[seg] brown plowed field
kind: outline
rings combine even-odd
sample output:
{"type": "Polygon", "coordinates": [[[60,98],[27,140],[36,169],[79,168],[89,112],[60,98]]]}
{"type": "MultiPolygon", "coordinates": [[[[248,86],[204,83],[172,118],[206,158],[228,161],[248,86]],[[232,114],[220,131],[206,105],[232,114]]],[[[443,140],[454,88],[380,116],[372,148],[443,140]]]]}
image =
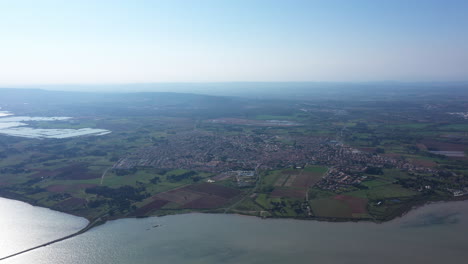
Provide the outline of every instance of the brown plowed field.
{"type": "Polygon", "coordinates": [[[155,200],[144,206],[136,210],[133,214],[133,215],[137,216],[141,216],[146,214],[154,210],[160,209],[161,208],[168,203],[169,203],[169,201],[160,199],[155,199],[155,200]]]}
{"type": "Polygon", "coordinates": [[[277,198],[284,197],[297,198],[301,199],[305,197],[306,189],[295,189],[279,188],[275,188],[271,194],[271,197],[275,197],[277,198]]]}
{"type": "Polygon", "coordinates": [[[202,184],[197,184],[188,186],[184,188],[184,189],[206,194],[219,196],[225,199],[230,199],[240,194],[240,191],[235,189],[215,184],[207,183],[200,183],[202,184]]]}
{"type": "Polygon", "coordinates": [[[417,159],[412,159],[411,162],[412,163],[417,166],[428,167],[432,167],[430,168],[437,166],[437,163],[434,162],[429,160],[417,159]]]}
{"type": "Polygon", "coordinates": [[[384,154],[381,154],[381,156],[392,158],[398,159],[402,157],[402,155],[397,153],[388,153],[384,154]]]}
{"type": "Polygon", "coordinates": [[[163,200],[176,203],[181,205],[180,208],[207,209],[220,207],[229,200],[240,194],[240,191],[235,189],[215,184],[205,183],[196,184],[173,190],[154,195],[153,198],[157,200],[163,200]]]}
{"type": "Polygon", "coordinates": [[[179,189],[173,190],[157,194],[154,197],[157,199],[168,200],[166,201],[174,202],[180,204],[184,204],[197,199],[203,196],[204,195],[189,190],[185,188],[181,188],[179,189]]]}
{"type": "Polygon", "coordinates": [[[338,195],[334,197],[335,200],[339,200],[342,201],[351,208],[353,214],[356,213],[360,214],[367,213],[367,208],[366,208],[368,200],[363,198],[356,197],[344,195],[338,195]]]}
{"type": "Polygon", "coordinates": [[[308,172],[303,171],[301,175],[296,178],[293,183],[292,186],[296,188],[308,188],[314,185],[319,181],[321,180],[322,176],[322,174],[320,173],[308,172]]]}
{"type": "Polygon", "coordinates": [[[88,169],[86,164],[75,164],[68,166],[64,167],[53,170],[43,170],[37,173],[29,176],[33,178],[42,177],[51,177],[61,179],[74,180],[93,179],[98,178],[102,175],[95,173],[91,173],[88,169]]]}
{"type": "Polygon", "coordinates": [[[209,209],[221,207],[223,205],[227,202],[227,199],[225,199],[221,197],[213,195],[209,196],[204,196],[198,199],[185,204],[180,208],[202,209],[209,209]]]}
{"type": "Polygon", "coordinates": [[[442,151],[463,151],[468,150],[468,145],[459,144],[442,142],[440,141],[428,140],[424,140],[422,143],[429,149],[436,149],[442,151]]]}

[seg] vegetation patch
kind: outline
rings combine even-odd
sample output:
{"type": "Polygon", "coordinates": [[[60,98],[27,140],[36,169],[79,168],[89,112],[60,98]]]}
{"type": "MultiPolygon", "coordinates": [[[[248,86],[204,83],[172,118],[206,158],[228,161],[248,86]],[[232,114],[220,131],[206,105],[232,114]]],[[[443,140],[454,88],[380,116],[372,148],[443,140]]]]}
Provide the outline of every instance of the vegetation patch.
{"type": "Polygon", "coordinates": [[[67,192],[71,193],[75,192],[79,190],[83,190],[97,186],[96,184],[53,184],[55,185],[51,185],[46,188],[49,192],[58,193],[62,193],[67,192]]]}
{"type": "Polygon", "coordinates": [[[71,208],[75,208],[73,209],[85,207],[84,206],[88,203],[87,202],[86,200],[81,198],[72,197],[70,198],[65,200],[54,205],[54,208],[56,208],[60,210],[68,210],[71,208]]]}

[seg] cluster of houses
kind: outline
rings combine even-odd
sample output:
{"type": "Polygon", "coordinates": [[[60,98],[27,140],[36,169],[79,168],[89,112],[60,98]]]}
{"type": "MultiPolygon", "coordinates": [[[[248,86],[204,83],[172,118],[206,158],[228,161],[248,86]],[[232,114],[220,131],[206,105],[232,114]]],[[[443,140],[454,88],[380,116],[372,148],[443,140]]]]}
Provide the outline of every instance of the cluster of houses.
{"type": "Polygon", "coordinates": [[[454,197],[465,196],[463,195],[468,195],[468,188],[458,189],[452,189],[448,188],[447,190],[452,193],[454,197]]]}
{"type": "Polygon", "coordinates": [[[318,155],[325,155],[320,147],[327,139],[314,137],[280,136],[262,134],[258,135],[229,135],[217,134],[204,131],[192,131],[174,134],[162,141],[156,142],[154,146],[144,147],[120,159],[114,164],[113,169],[130,169],[136,167],[180,168],[218,173],[226,171],[253,170],[259,163],[261,169],[281,168],[294,164],[306,163],[318,155]]]}
{"type": "Polygon", "coordinates": [[[203,131],[190,131],[173,135],[149,147],[145,147],[118,160],[114,165],[113,169],[131,169],[136,167],[179,168],[217,173],[228,173],[224,176],[235,177],[239,187],[250,186],[255,182],[255,169],[273,169],[294,166],[307,163],[327,165],[330,169],[324,178],[317,184],[322,188],[332,190],[338,190],[350,185],[358,185],[366,178],[362,175],[368,167],[385,168],[396,168],[410,172],[437,173],[433,168],[417,166],[403,159],[399,159],[361,151],[325,137],[310,137],[299,135],[269,135],[265,134],[253,135],[226,135],[203,131]]]}

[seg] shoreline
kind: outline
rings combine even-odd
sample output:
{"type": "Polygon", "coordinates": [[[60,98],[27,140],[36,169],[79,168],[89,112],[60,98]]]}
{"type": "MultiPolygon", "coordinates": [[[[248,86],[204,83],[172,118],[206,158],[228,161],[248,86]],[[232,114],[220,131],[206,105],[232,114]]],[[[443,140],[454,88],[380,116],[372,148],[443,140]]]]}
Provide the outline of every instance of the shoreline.
{"type": "Polygon", "coordinates": [[[344,222],[372,222],[378,224],[385,223],[394,220],[394,219],[404,217],[407,213],[430,204],[455,202],[468,200],[468,195],[456,197],[450,199],[432,200],[419,200],[409,203],[400,210],[386,219],[378,220],[371,218],[351,218],[329,217],[289,217],[269,216],[265,217],[251,214],[244,214],[240,212],[231,212],[227,211],[220,212],[223,208],[212,210],[203,211],[191,210],[182,210],[160,211],[153,214],[138,216],[123,216],[125,217],[114,216],[110,217],[105,214],[97,217],[98,218],[90,218],[76,213],[49,207],[39,205],[30,199],[25,198],[19,195],[4,195],[5,193],[0,190],[0,198],[23,202],[32,206],[44,208],[50,210],[67,214],[86,219],[89,222],[88,225],[99,220],[102,222],[93,226],[93,227],[98,226],[107,222],[122,219],[133,219],[155,217],[160,217],[174,215],[179,215],[196,213],[207,214],[231,214],[235,215],[260,218],[265,220],[272,219],[288,219],[308,221],[333,222],[339,223],[344,222]]]}
{"type": "Polygon", "coordinates": [[[72,238],[85,233],[90,230],[101,225],[105,224],[110,221],[114,221],[126,219],[132,219],[169,216],[188,214],[228,214],[245,217],[253,217],[265,220],[290,220],[313,221],[335,223],[362,222],[379,224],[383,224],[398,218],[402,218],[410,212],[431,204],[440,204],[454,202],[459,202],[468,200],[468,196],[463,196],[450,199],[441,200],[417,201],[413,204],[406,207],[395,215],[390,218],[383,221],[377,221],[370,219],[353,219],[329,217],[331,218],[323,217],[300,218],[286,217],[264,217],[248,214],[244,214],[233,212],[223,212],[191,211],[180,213],[157,214],[138,217],[100,217],[93,219],[70,213],[46,207],[40,206],[18,199],[7,198],[2,195],[0,198],[23,202],[32,206],[44,208],[50,210],[67,214],[87,219],[88,223],[85,227],[78,231],[69,235],[26,249],[7,256],[0,257],[0,261],[16,256],[44,247],[72,238]]]}

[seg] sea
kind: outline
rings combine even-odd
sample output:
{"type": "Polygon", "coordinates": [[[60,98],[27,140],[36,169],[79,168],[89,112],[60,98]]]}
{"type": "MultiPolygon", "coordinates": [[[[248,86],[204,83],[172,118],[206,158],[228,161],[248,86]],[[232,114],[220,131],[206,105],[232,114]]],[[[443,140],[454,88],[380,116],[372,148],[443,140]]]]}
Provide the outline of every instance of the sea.
{"type": "MultiPolygon", "coordinates": [[[[110,221],[78,236],[1,261],[2,264],[50,264],[143,263],[202,263],[206,264],[255,263],[334,263],[341,264],[384,263],[468,263],[468,201],[433,203],[414,209],[402,217],[384,223],[362,222],[325,222],[310,220],[278,219],[264,219],[248,216],[225,214],[209,214],[195,213],[136,219],[132,218],[110,221]]],[[[0,203],[0,257],[73,233],[82,228],[88,223],[86,219],[34,206],[21,202],[1,198],[0,203]]]]}

